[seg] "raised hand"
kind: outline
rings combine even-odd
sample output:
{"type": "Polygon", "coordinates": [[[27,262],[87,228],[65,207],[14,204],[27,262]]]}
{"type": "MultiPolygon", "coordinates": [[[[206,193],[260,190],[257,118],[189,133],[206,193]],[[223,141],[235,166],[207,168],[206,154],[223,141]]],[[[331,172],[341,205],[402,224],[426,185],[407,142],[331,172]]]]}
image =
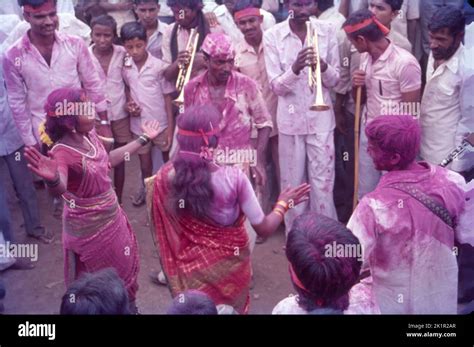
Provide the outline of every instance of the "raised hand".
{"type": "Polygon", "coordinates": [[[281,192],[278,200],[282,200],[286,202],[291,206],[295,206],[309,199],[309,195],[311,188],[309,184],[305,183],[293,188],[288,187],[281,192]]]}
{"type": "Polygon", "coordinates": [[[142,123],[142,129],[145,135],[146,135],[152,140],[156,138],[159,135],[160,131],[160,123],[157,121],[145,121],[143,122],[142,123]]]}
{"type": "Polygon", "coordinates": [[[306,66],[311,65],[315,65],[316,63],[316,56],[313,47],[305,47],[299,52],[295,62],[293,63],[292,68],[294,73],[298,75],[306,66]]]}
{"type": "Polygon", "coordinates": [[[191,58],[191,54],[190,52],[185,50],[186,51],[183,51],[179,52],[177,57],[178,67],[187,66],[189,63],[191,58]]]}
{"type": "Polygon", "coordinates": [[[33,172],[47,181],[53,181],[57,179],[59,174],[58,171],[58,166],[56,161],[52,153],[49,154],[49,157],[43,155],[34,147],[25,147],[25,156],[28,162],[28,168],[33,172]]]}

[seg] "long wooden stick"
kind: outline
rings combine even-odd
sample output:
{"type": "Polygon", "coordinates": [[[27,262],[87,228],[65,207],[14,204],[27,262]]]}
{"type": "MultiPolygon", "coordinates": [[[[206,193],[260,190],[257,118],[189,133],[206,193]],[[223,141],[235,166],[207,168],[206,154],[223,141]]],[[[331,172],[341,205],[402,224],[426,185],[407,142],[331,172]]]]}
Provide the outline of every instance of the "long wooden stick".
{"type": "Polygon", "coordinates": [[[359,176],[359,144],[360,122],[361,100],[362,92],[362,88],[359,86],[356,91],[355,119],[354,136],[354,184],[353,207],[353,212],[357,206],[358,200],[359,176]]]}

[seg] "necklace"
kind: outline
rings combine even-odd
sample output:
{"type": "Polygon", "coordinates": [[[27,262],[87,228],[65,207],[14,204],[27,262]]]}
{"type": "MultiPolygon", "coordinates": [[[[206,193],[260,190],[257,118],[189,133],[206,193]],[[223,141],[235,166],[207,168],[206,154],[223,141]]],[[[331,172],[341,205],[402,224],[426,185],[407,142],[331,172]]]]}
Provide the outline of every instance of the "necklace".
{"type": "Polygon", "coordinates": [[[96,148],[90,141],[87,137],[83,135],[83,137],[90,146],[91,148],[88,153],[83,153],[75,148],[70,146],[66,144],[60,143],[56,144],[56,146],[63,146],[72,150],[86,157],[93,159],[95,158],[97,154],[97,150],[96,148]],[[93,155],[92,155],[87,154],[90,152],[92,151],[93,151],[93,155]]]}

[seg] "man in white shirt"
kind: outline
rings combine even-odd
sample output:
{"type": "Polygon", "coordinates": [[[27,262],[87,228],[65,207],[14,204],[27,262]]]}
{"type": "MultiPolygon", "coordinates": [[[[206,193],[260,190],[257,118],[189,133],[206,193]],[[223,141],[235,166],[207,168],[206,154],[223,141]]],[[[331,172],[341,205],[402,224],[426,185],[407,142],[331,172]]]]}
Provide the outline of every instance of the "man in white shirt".
{"type": "Polygon", "coordinates": [[[387,38],[398,46],[412,53],[412,46],[406,35],[406,30],[404,35],[396,31],[392,25],[396,18],[405,15],[401,12],[402,4],[405,2],[402,0],[370,0],[368,9],[373,13],[382,24],[390,30],[389,35],[388,33],[387,38]]]}
{"type": "MultiPolygon", "coordinates": [[[[469,60],[462,42],[464,35],[465,18],[461,10],[453,6],[447,6],[436,10],[428,27],[430,31],[430,47],[431,51],[428,62],[427,71],[427,82],[422,100],[420,122],[421,120],[422,134],[420,154],[423,159],[433,164],[439,164],[456,146],[460,144],[466,135],[474,131],[474,121],[472,91],[474,83],[474,72],[472,68],[468,68],[469,60]],[[470,94],[466,93],[468,89],[472,90],[470,94]]],[[[474,158],[471,152],[452,163],[450,168],[458,172],[470,170],[474,165],[474,158]]]]}
{"type": "MultiPolygon", "coordinates": [[[[310,0],[286,0],[290,15],[287,20],[276,25],[264,33],[264,49],[266,66],[271,88],[278,97],[277,118],[279,134],[279,155],[281,166],[281,187],[294,186],[307,181],[311,186],[310,203],[311,210],[335,219],[336,213],[333,200],[334,172],[334,133],[335,123],[330,94],[330,88],[335,86],[339,78],[339,58],[336,29],[333,25],[311,18],[311,24],[318,36],[323,100],[331,109],[324,111],[310,111],[310,107],[315,101],[315,91],[311,91],[308,85],[309,66],[316,64],[316,55],[313,47],[307,47],[306,38],[307,32],[306,23],[315,11],[315,0],[310,0]]],[[[286,231],[290,230],[294,218],[308,208],[307,204],[300,204],[285,215],[286,231]]]]}
{"type": "MultiPolygon", "coordinates": [[[[224,0],[222,5],[216,7],[213,12],[215,14],[217,21],[227,35],[230,36],[235,46],[236,45],[243,40],[243,35],[240,30],[237,26],[234,20],[234,7],[237,0],[224,0]]],[[[264,31],[275,25],[276,21],[272,14],[262,9],[260,9],[261,14],[263,18],[262,28],[264,31]]],[[[257,4],[259,2],[256,0],[257,4]]]]}

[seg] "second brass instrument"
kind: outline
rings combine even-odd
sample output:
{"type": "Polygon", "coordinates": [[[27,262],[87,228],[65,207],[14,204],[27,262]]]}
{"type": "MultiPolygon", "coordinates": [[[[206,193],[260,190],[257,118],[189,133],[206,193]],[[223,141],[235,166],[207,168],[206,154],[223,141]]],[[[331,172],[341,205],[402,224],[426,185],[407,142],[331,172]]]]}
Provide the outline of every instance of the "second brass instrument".
{"type": "Polygon", "coordinates": [[[322,85],[321,81],[320,58],[319,52],[318,37],[317,32],[313,28],[310,21],[307,21],[306,24],[307,30],[307,34],[306,39],[308,47],[313,47],[316,53],[317,57],[317,64],[309,67],[308,76],[308,82],[309,86],[312,91],[316,88],[316,93],[315,102],[310,106],[310,110],[315,111],[324,111],[329,110],[330,107],[324,103],[322,85]]]}
{"type": "Polygon", "coordinates": [[[194,27],[190,32],[189,38],[186,47],[186,51],[191,51],[191,57],[189,63],[185,65],[179,67],[179,71],[176,83],[176,88],[180,95],[172,102],[176,105],[179,106],[184,103],[184,88],[190,79],[191,74],[195,55],[196,54],[197,46],[199,38],[199,34],[194,27]]]}

